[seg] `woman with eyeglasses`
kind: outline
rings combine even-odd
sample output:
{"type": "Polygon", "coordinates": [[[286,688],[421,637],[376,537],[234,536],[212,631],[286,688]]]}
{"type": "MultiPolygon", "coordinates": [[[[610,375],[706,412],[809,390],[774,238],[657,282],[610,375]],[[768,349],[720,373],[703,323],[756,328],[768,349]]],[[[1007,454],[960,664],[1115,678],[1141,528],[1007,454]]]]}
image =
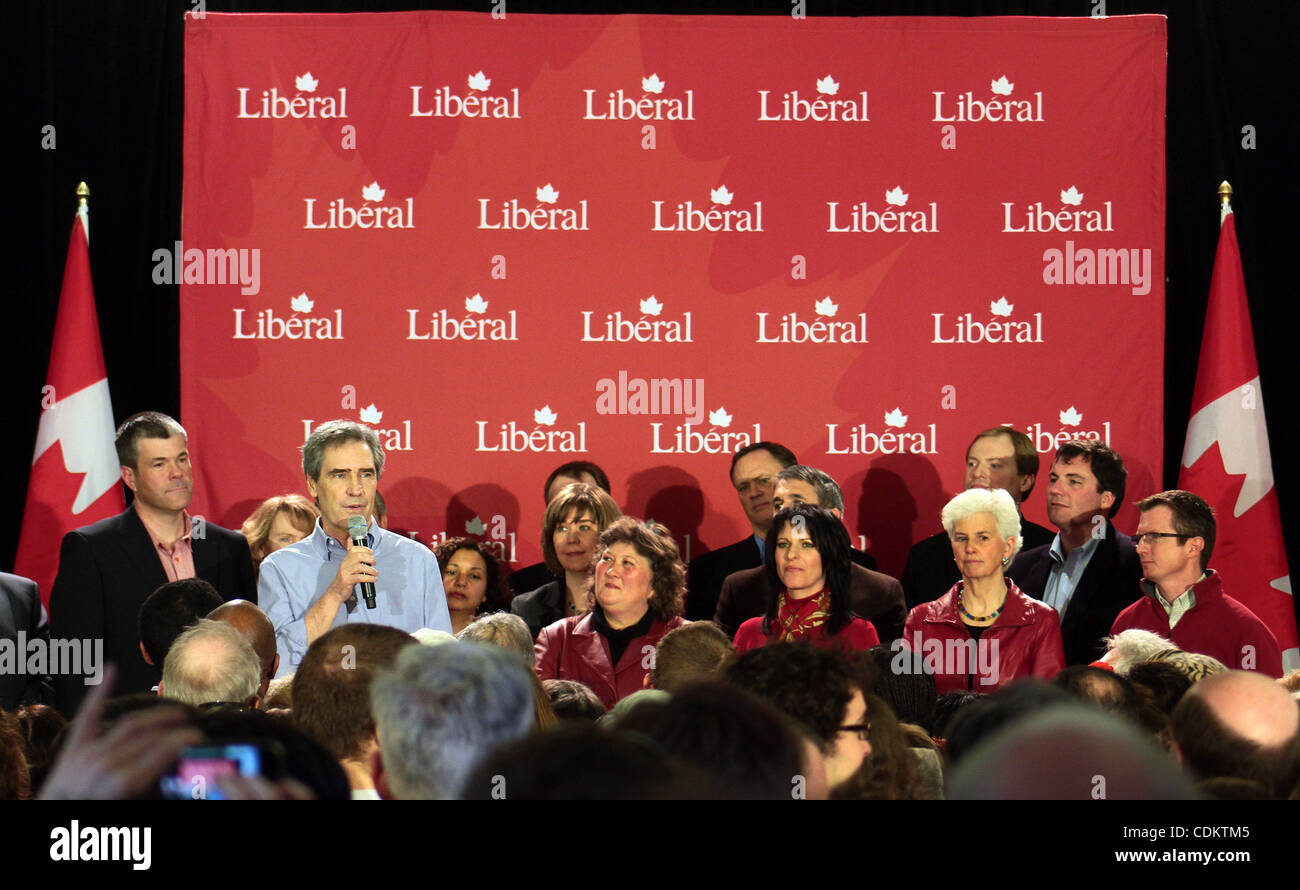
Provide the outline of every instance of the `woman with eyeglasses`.
{"type": "Polygon", "coordinates": [[[916,606],[908,615],[903,640],[934,674],[938,695],[959,689],[990,693],[1020,677],[1031,676],[1049,680],[1066,666],[1057,611],[1046,604],[1025,595],[1004,573],[1022,544],[1019,512],[1009,493],[999,489],[970,489],[954,497],[942,510],[941,521],[952,543],[952,553],[962,577],[952,589],[938,600],[916,606]]]}
{"type": "Polygon", "coordinates": [[[768,579],[768,600],[765,615],[746,620],[737,631],[734,642],[737,653],[772,643],[805,641],[824,648],[840,648],[846,650],[867,650],[880,642],[873,623],[854,615],[851,609],[850,553],[852,544],[841,520],[828,510],[798,502],[776,513],[766,539],[764,562],[768,579]]]}
{"type": "Polygon", "coordinates": [[[560,620],[542,629],[536,641],[536,670],[540,679],[576,680],[588,686],[609,710],[621,699],[642,688],[653,665],[654,650],[661,638],[671,630],[686,623],[681,617],[685,590],[685,572],[676,543],[664,525],[623,516],[600,534],[593,587],[589,589],[590,611],[560,620]]]}

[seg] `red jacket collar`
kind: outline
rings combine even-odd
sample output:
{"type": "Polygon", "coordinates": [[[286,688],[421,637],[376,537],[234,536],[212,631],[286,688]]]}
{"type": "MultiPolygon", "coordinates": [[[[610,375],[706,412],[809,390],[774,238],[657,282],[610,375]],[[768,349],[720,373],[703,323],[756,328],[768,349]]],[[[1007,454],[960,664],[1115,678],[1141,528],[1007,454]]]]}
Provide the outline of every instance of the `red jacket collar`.
{"type": "MultiPolygon", "coordinates": [[[[1024,626],[1034,624],[1035,609],[1044,608],[1042,604],[1024,595],[1011,579],[1004,578],[1009,590],[1002,612],[990,627],[1015,626],[1024,626]]],[[[964,582],[959,582],[946,594],[934,603],[924,620],[928,623],[942,624],[965,628],[957,604],[957,595],[964,582]]]]}

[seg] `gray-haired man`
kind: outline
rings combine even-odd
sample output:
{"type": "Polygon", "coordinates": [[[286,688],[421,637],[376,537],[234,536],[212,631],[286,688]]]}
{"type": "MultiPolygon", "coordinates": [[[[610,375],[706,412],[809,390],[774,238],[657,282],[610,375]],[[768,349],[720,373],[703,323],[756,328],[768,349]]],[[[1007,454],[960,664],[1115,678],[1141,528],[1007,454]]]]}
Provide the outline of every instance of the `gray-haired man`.
{"type": "Polygon", "coordinates": [[[383,624],[411,632],[426,627],[452,632],[440,571],[431,550],[415,541],[381,528],[373,519],[375,494],[385,458],[376,433],[362,425],[341,419],[319,425],[302,447],[306,485],[322,513],[311,536],[272,554],[261,564],[258,601],[274,626],[280,658],[278,677],[294,671],[311,643],[333,627],[352,622],[383,624]],[[349,520],[356,515],[368,523],[366,547],[353,545],[348,532],[349,520]],[[362,605],[355,586],[368,582],[374,584],[377,596],[376,609],[362,605]]]}

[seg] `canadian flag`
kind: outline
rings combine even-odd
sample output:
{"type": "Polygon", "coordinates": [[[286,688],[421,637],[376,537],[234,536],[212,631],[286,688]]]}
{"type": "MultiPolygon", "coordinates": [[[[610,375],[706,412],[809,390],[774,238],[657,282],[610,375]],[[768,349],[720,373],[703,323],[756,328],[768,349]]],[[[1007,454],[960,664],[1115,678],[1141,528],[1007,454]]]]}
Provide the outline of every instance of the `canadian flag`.
{"type": "Polygon", "coordinates": [[[1232,210],[1225,202],[1209,297],[1203,341],[1178,486],[1198,494],[1214,508],[1217,521],[1217,539],[1211,561],[1224,580],[1224,591],[1247,606],[1271,629],[1283,651],[1284,670],[1300,667],[1295,610],[1274,482],[1261,386],[1232,210]]]}
{"type": "Polygon", "coordinates": [[[62,537],[69,531],[123,511],[124,503],[114,445],[114,423],[89,268],[87,207],[83,201],[74,220],[60,298],[38,432],[14,571],[37,582],[46,605],[55,576],[62,537]]]}

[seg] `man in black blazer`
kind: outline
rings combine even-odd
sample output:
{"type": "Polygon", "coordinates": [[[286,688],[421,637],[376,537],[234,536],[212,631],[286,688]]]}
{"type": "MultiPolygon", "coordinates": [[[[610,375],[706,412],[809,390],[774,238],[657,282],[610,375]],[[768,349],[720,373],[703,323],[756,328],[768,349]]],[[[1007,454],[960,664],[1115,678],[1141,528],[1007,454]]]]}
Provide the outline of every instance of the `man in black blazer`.
{"type": "Polygon", "coordinates": [[[46,612],[41,602],[38,587],[34,581],[17,575],[0,572],[0,646],[11,647],[14,658],[12,669],[0,671],[0,709],[15,711],[20,705],[41,702],[45,697],[43,675],[27,670],[31,663],[26,657],[26,642],[39,639],[44,647],[48,645],[49,635],[46,612]],[[20,640],[19,631],[24,635],[20,640]]]}
{"type": "MultiPolygon", "coordinates": [[[[1025,433],[1003,426],[984,430],[974,438],[967,449],[964,488],[1004,489],[1019,506],[1031,494],[1040,465],[1039,456],[1032,440],[1025,433]]],[[[908,609],[937,599],[948,592],[961,578],[954,556],[951,542],[946,532],[941,531],[916,543],[910,550],[901,580],[908,609]]],[[[1022,551],[1052,543],[1056,533],[1028,520],[1021,516],[1022,551]]]]}
{"type": "MultiPolygon", "coordinates": [[[[150,593],[167,581],[197,576],[211,583],[224,599],[257,599],[248,544],[242,535],[189,516],[187,512],[194,486],[185,431],[174,419],[160,413],[145,412],[127,419],[117,430],[116,445],[124,484],[135,494],[134,502],[123,513],[68,533],[63,539],[58,570],[50,600],[51,635],[56,639],[103,640],[103,659],[118,666],[117,695],[148,691],[160,680],[159,668],[146,663],[139,652],[138,609],[150,593]]],[[[70,720],[86,692],[86,676],[64,672],[53,676],[57,708],[70,720]]]]}
{"type": "Polygon", "coordinates": [[[1025,594],[1049,603],[1060,613],[1062,637],[1067,665],[1088,664],[1103,655],[1101,642],[1122,610],[1140,596],[1141,565],[1131,539],[1114,528],[1110,521],[1123,503],[1127,473],[1120,455],[1099,440],[1077,439],[1060,445],[1049,472],[1048,517],[1060,530],[1051,544],[1022,552],[1012,564],[1008,574],[1025,594]]]}
{"type": "Polygon", "coordinates": [[[701,555],[692,560],[688,569],[688,588],[685,616],[688,620],[709,620],[714,616],[723,582],[727,576],[737,571],[763,565],[762,548],[775,511],[771,505],[776,476],[782,469],[797,464],[796,455],[780,443],[760,441],[741,448],[732,456],[730,478],[752,531],[751,535],[736,543],[701,555]]]}
{"type": "MultiPolygon", "coordinates": [[[[868,554],[852,550],[854,563],[850,568],[852,612],[872,622],[881,641],[887,643],[901,636],[906,616],[902,586],[898,580],[874,570],[874,562],[868,554]],[[863,559],[872,561],[870,568],[863,564],[863,559]]],[[[724,580],[713,620],[733,638],[742,622],[765,613],[770,589],[765,566],[734,572],[724,580]]],[[[774,512],[801,502],[825,508],[842,521],[844,508],[842,492],[835,480],[823,471],[805,465],[794,465],[784,469],[778,474],[772,497],[774,512]]]]}

